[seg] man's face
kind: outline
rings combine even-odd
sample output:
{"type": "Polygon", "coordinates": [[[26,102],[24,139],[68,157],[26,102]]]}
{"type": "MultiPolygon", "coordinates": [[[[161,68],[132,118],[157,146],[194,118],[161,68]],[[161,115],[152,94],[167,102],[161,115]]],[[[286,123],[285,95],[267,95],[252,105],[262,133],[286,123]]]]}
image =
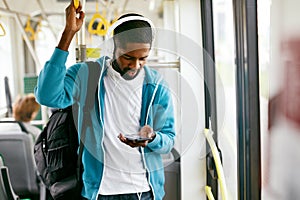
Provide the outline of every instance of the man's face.
{"type": "Polygon", "coordinates": [[[127,43],[125,48],[117,47],[116,46],[115,53],[115,58],[119,67],[122,72],[124,79],[133,79],[139,72],[145,64],[150,51],[150,44],[148,43],[127,43]]]}

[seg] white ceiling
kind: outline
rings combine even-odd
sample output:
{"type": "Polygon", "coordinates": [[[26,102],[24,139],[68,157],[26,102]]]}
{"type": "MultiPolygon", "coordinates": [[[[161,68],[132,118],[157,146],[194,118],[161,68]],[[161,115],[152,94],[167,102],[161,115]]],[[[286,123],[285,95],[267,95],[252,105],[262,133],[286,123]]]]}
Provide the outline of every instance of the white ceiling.
{"type": "MultiPolygon", "coordinates": [[[[103,9],[108,10],[117,10],[120,14],[128,12],[136,12],[144,15],[150,18],[157,18],[161,15],[162,9],[162,0],[88,0],[84,8],[87,14],[92,14],[96,12],[96,2],[98,2],[99,11],[102,12],[103,9]],[[154,3],[154,7],[150,8],[154,3]]],[[[23,15],[28,15],[32,17],[39,14],[44,10],[46,14],[64,14],[64,11],[70,1],[68,0],[0,0],[0,12],[7,8],[6,4],[8,5],[9,9],[14,12],[18,12],[23,15]]]]}

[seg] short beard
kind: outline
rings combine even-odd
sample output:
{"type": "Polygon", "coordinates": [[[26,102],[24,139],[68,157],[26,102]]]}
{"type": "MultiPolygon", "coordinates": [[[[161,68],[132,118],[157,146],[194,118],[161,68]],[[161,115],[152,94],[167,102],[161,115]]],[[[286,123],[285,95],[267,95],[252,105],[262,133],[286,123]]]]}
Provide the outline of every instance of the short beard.
{"type": "Polygon", "coordinates": [[[121,76],[126,80],[131,80],[133,79],[139,74],[140,70],[138,70],[136,74],[133,77],[127,74],[128,71],[129,73],[130,69],[131,68],[126,68],[123,70],[120,68],[115,58],[112,63],[112,65],[113,69],[119,73],[120,73],[121,76]]]}

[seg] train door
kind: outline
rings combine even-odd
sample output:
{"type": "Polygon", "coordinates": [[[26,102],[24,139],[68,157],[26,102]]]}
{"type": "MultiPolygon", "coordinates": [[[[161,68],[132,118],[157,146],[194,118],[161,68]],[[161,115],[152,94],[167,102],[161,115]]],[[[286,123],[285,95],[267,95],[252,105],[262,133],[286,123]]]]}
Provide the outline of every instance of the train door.
{"type": "MultiPolygon", "coordinates": [[[[180,154],[180,178],[179,187],[181,191],[181,199],[206,199],[205,186],[210,186],[214,196],[218,199],[222,198],[212,155],[203,133],[204,128],[212,128],[214,138],[222,156],[222,163],[225,175],[228,199],[259,199],[261,191],[261,154],[261,138],[265,138],[266,133],[268,90],[267,82],[270,53],[270,1],[257,2],[253,0],[233,1],[218,0],[214,1],[208,0],[199,1],[195,0],[150,1],[128,1],[124,0],[114,4],[109,1],[87,1],[86,8],[87,12],[85,36],[85,41],[80,41],[80,35],[71,45],[69,58],[67,62],[68,66],[80,60],[78,50],[80,44],[85,44],[88,59],[95,59],[99,54],[99,45],[103,39],[103,35],[91,34],[89,23],[97,12],[113,21],[114,12],[130,11],[143,8],[144,14],[155,21],[156,26],[160,28],[156,46],[149,61],[150,66],[160,71],[166,78],[171,86],[175,101],[178,134],[177,141],[175,146],[180,154]],[[98,6],[104,8],[99,11],[98,6]]],[[[1,116],[9,115],[8,101],[4,78],[7,77],[6,85],[10,85],[11,98],[14,99],[19,93],[32,92],[37,76],[43,65],[50,57],[55,47],[63,29],[64,19],[64,9],[68,1],[61,0],[42,2],[37,0],[38,4],[19,6],[15,3],[16,11],[9,0],[6,4],[1,2],[0,19],[0,112],[1,116]],[[28,9],[28,13],[21,12],[28,9]]],[[[44,112],[37,124],[44,124],[47,119],[48,114],[44,112]]],[[[90,25],[98,27],[99,23],[90,25]]]]}

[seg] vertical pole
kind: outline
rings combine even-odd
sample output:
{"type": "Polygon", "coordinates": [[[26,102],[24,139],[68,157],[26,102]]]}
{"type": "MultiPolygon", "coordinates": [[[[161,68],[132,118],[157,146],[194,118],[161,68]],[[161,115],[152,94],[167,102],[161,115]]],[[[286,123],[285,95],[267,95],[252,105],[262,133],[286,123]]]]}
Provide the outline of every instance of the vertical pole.
{"type": "MultiPolygon", "coordinates": [[[[76,36],[77,41],[76,54],[76,62],[82,62],[86,61],[86,46],[85,33],[86,29],[85,26],[85,22],[84,22],[81,28],[78,32],[76,36]]],[[[86,0],[81,0],[82,6],[82,10],[85,11],[84,7],[85,9],[86,0]]]]}
{"type": "Polygon", "coordinates": [[[258,53],[257,4],[256,0],[233,0],[233,4],[235,28],[236,50],[236,73],[237,107],[238,140],[238,198],[242,200],[257,200],[261,199],[261,169],[260,134],[260,117],[259,94],[259,74],[258,53]]]}
{"type": "MultiPolygon", "coordinates": [[[[206,128],[210,128],[210,124],[214,133],[213,137],[217,145],[218,142],[217,121],[216,95],[215,65],[214,41],[213,18],[213,11],[212,0],[201,0],[201,11],[202,31],[203,53],[204,68],[205,92],[205,124],[206,128]]],[[[206,159],[207,167],[206,173],[207,175],[207,184],[211,187],[214,197],[218,198],[218,186],[216,170],[213,159],[209,145],[206,142],[206,152],[208,152],[206,159]]]]}

